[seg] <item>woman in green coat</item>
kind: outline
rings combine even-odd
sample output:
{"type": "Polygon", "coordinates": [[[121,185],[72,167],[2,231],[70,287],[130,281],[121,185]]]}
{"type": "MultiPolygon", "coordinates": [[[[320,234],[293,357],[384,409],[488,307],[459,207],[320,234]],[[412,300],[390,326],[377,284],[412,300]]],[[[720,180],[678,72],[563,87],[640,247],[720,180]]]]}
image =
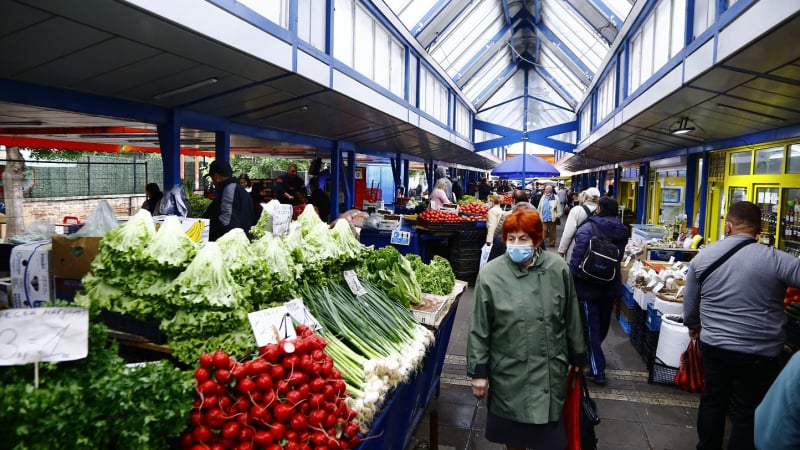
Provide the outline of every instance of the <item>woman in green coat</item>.
{"type": "Polygon", "coordinates": [[[488,394],[488,411],[485,436],[487,440],[505,444],[508,449],[566,449],[566,438],[561,416],[566,393],[567,376],[570,368],[578,372],[587,363],[585,342],[576,293],[568,266],[557,254],[543,251],[538,247],[543,238],[543,224],[537,211],[526,209],[517,211],[508,216],[503,225],[503,238],[507,248],[506,254],[487,263],[480,271],[475,286],[475,302],[471,318],[467,349],[467,368],[474,395],[480,399],[488,394]]]}

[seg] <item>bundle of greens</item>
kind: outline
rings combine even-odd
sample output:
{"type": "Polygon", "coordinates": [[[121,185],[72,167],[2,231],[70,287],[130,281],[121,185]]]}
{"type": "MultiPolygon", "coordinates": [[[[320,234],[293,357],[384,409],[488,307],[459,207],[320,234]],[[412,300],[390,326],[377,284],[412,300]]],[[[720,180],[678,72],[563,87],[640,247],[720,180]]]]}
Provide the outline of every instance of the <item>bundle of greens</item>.
{"type": "Polygon", "coordinates": [[[445,295],[450,294],[455,284],[455,276],[449,261],[439,255],[435,255],[430,264],[425,264],[419,256],[411,254],[406,257],[413,268],[419,285],[422,292],[437,295],[445,295]]]}
{"type": "Polygon", "coordinates": [[[361,266],[356,269],[359,279],[368,281],[384,291],[389,297],[407,308],[411,305],[422,304],[422,293],[414,271],[408,260],[395,248],[391,246],[386,246],[373,251],[366,255],[361,266]]]}

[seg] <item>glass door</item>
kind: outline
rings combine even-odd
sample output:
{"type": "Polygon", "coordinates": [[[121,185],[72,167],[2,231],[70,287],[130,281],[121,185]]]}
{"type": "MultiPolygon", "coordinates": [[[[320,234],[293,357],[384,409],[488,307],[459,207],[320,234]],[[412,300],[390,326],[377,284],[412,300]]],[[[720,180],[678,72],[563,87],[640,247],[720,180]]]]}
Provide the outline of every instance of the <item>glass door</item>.
{"type": "Polygon", "coordinates": [[[722,239],[724,238],[725,228],[725,217],[730,206],[735,202],[748,200],[747,195],[747,187],[729,187],[726,199],[724,195],[720,201],[719,220],[718,229],[722,239]]]}
{"type": "Polygon", "coordinates": [[[775,186],[760,186],[756,185],[754,190],[755,194],[755,203],[761,210],[761,229],[759,242],[766,245],[773,246],[776,244],[776,234],[778,222],[779,202],[779,188],[775,186]]]}
{"type": "Polygon", "coordinates": [[[778,248],[796,256],[800,256],[800,189],[794,188],[787,188],[782,190],[781,197],[782,199],[781,204],[782,208],[780,212],[781,224],[781,229],[779,233],[778,248]]]}

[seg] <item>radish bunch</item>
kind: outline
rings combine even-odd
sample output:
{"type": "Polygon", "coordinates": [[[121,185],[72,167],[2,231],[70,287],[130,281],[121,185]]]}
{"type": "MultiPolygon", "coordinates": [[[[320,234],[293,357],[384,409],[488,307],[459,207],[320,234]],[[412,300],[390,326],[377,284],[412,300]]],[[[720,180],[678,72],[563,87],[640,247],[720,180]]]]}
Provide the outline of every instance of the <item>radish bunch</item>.
{"type": "Polygon", "coordinates": [[[263,449],[267,450],[346,449],[357,447],[360,443],[358,422],[354,421],[356,413],[345,405],[346,386],[331,357],[324,352],[326,341],[304,325],[296,326],[298,337],[293,341],[284,341],[259,348],[259,357],[240,363],[233,360],[223,351],[201,355],[195,374],[197,395],[190,413],[190,427],[181,437],[181,448],[192,450],[207,449],[263,449]]]}

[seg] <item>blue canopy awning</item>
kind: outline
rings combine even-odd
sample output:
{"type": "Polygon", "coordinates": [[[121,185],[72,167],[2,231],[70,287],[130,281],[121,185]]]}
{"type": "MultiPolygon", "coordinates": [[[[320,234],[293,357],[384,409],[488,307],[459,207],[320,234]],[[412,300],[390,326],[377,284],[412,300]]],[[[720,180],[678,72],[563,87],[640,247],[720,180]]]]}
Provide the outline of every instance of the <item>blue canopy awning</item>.
{"type": "Polygon", "coordinates": [[[560,172],[551,164],[544,159],[531,155],[525,155],[524,157],[520,155],[509,159],[501,163],[492,170],[491,174],[502,178],[517,179],[537,177],[542,177],[559,176],[560,172]],[[523,172],[523,161],[525,167],[523,172]]]}

